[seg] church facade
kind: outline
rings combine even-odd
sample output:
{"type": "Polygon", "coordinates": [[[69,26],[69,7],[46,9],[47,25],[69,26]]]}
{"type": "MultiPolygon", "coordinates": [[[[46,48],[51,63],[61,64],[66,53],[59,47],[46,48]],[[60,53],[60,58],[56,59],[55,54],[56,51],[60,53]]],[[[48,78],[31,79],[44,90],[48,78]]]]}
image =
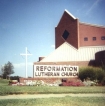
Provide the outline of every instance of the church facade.
{"type": "Polygon", "coordinates": [[[34,65],[69,65],[82,66],[86,66],[90,65],[95,66],[99,66],[103,64],[105,64],[105,26],[102,26],[85,23],[79,22],[79,19],[78,19],[71,14],[71,13],[66,10],[65,10],[56,28],[55,29],[55,51],[52,52],[49,56],[45,57],[39,57],[39,61],[38,62],[34,62],[34,65]]]}
{"type": "Polygon", "coordinates": [[[79,22],[79,19],[78,19],[71,14],[71,13],[66,10],[65,10],[56,28],[55,29],[55,50],[50,54],[46,57],[39,57],[39,61],[33,63],[33,78],[21,78],[20,81],[21,82],[23,83],[35,81],[39,81],[39,80],[43,82],[43,81],[49,84],[55,83],[62,83],[60,82],[66,79],[67,81],[80,82],[82,85],[82,83],[78,78],[79,71],[79,67],[77,66],[99,66],[104,64],[105,66],[105,26],[94,25],[85,23],[79,22]]]}

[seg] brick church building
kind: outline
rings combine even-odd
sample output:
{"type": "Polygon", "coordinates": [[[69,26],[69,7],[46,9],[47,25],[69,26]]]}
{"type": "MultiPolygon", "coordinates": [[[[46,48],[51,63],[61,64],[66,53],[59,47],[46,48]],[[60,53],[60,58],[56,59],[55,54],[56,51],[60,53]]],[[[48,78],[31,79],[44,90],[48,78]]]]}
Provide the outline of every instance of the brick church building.
{"type": "Polygon", "coordinates": [[[56,28],[55,29],[55,51],[52,52],[49,56],[45,57],[39,57],[39,61],[38,62],[34,62],[34,64],[41,65],[48,65],[52,64],[51,65],[55,64],[60,65],[69,65],[86,66],[90,65],[94,66],[98,66],[104,64],[105,64],[105,26],[96,25],[85,23],[79,22],[79,19],[78,19],[71,14],[71,13],[66,10],[65,10],[56,28]]]}
{"type": "MultiPolygon", "coordinates": [[[[75,72],[76,72],[78,73],[77,69],[76,71],[74,70],[79,66],[99,66],[104,64],[105,66],[105,26],[102,26],[90,24],[79,22],[79,19],[78,19],[71,14],[71,13],[66,10],[65,10],[56,28],[55,29],[55,50],[50,54],[46,57],[39,57],[39,61],[33,63],[33,78],[27,79],[21,78],[20,81],[23,82],[25,81],[23,80],[42,80],[45,82],[49,83],[53,83],[58,80],[60,79],[67,78],[75,78],[69,80],[77,81],[77,77],[74,76],[75,72]],[[61,71],[61,75],[60,73],[61,71]]],[[[81,82],[79,79],[78,81],[81,82]]]]}

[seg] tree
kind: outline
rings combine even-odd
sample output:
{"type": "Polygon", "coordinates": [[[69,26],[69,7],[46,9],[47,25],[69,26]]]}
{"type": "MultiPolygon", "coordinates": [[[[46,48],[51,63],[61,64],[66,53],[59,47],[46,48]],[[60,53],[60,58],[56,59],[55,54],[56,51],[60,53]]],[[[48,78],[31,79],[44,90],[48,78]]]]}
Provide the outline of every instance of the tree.
{"type": "Polygon", "coordinates": [[[0,66],[0,77],[2,77],[2,66],[0,66]]]}
{"type": "Polygon", "coordinates": [[[3,66],[5,67],[2,67],[2,72],[3,78],[7,78],[8,75],[9,77],[9,75],[14,73],[14,67],[11,62],[7,61],[9,62],[3,66]]]}

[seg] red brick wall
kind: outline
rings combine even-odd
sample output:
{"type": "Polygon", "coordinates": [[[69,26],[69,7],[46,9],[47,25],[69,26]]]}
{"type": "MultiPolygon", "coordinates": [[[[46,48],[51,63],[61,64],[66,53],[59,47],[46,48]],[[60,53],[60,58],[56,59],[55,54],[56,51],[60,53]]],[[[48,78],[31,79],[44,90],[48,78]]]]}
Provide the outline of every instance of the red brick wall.
{"type": "Polygon", "coordinates": [[[79,37],[80,41],[80,46],[96,46],[105,45],[105,40],[101,40],[101,36],[105,36],[105,28],[103,27],[94,26],[81,23],[79,25],[79,33],[80,39],[79,37]],[[88,37],[88,41],[84,41],[84,37],[88,37]],[[93,39],[91,38],[96,37],[96,39],[94,42],[93,39]]]}
{"type": "Polygon", "coordinates": [[[78,48],[79,44],[78,46],[78,27],[79,23],[78,25],[78,19],[74,20],[70,15],[65,12],[64,13],[58,25],[55,29],[55,48],[59,47],[59,46],[65,42],[65,41],[62,36],[65,30],[66,30],[70,33],[68,39],[66,41],[76,48],[78,48]]]}
{"type": "Polygon", "coordinates": [[[96,46],[105,45],[105,40],[101,40],[101,37],[104,36],[105,36],[105,27],[100,27],[96,25],[89,24],[83,23],[79,23],[78,19],[75,19],[75,20],[67,13],[65,11],[59,23],[58,22],[58,26],[55,29],[55,48],[57,48],[62,44],[65,42],[65,41],[62,36],[65,30],[67,30],[70,34],[67,40],[66,41],[76,48],[78,49],[79,47],[84,46],[96,46]],[[84,37],[87,37],[88,39],[88,41],[84,41],[84,37]],[[96,37],[96,40],[94,41],[93,42],[93,37],[96,37]]]}

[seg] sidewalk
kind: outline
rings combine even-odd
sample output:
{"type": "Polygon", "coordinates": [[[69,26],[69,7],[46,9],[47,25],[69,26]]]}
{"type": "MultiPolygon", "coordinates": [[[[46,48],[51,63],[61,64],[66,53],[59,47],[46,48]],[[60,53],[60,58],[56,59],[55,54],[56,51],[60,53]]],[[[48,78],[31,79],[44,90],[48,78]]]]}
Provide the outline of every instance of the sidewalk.
{"type": "Polygon", "coordinates": [[[26,94],[22,95],[10,95],[4,96],[0,96],[0,99],[29,99],[40,98],[44,98],[57,97],[63,97],[67,96],[74,97],[104,97],[105,99],[105,94],[97,93],[99,94],[41,94],[27,95],[29,94],[25,95],[26,94]]]}

